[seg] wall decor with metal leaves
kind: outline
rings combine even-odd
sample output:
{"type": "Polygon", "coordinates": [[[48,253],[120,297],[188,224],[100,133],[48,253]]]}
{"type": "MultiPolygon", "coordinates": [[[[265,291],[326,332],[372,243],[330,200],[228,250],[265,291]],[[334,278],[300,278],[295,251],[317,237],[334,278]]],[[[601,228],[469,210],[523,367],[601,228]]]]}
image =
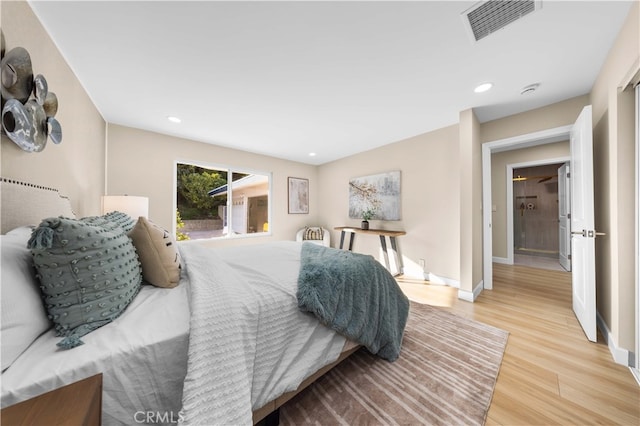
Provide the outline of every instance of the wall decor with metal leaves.
{"type": "Polygon", "coordinates": [[[4,54],[0,63],[0,91],[2,103],[2,128],[8,137],[22,149],[29,152],[39,152],[43,150],[49,137],[56,145],[62,141],[62,132],[60,123],[54,118],[58,109],[58,100],[54,92],[49,91],[47,82],[44,76],[40,74],[34,76],[30,56],[27,50],[21,47],[16,47],[4,54]]]}

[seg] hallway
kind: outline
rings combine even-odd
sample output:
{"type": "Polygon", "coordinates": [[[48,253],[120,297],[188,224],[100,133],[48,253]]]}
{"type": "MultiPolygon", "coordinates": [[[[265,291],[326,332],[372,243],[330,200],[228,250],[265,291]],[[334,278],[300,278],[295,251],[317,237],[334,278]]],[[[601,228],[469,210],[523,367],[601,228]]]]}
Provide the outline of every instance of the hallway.
{"type": "Polygon", "coordinates": [[[531,255],[519,254],[514,254],[514,265],[525,266],[535,268],[557,271],[566,272],[564,268],[560,264],[557,258],[552,258],[548,257],[531,255]]]}

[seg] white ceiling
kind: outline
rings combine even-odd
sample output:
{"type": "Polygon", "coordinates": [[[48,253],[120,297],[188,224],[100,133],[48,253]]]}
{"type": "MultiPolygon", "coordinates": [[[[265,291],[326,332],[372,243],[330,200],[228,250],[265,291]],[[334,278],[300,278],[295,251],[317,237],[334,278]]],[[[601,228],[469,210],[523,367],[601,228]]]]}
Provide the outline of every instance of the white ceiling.
{"type": "Polygon", "coordinates": [[[477,2],[461,1],[367,2],[117,1],[29,1],[34,10],[107,122],[134,127],[311,164],[320,164],[457,123],[460,111],[473,107],[481,123],[588,93],[633,1],[546,1],[541,9],[478,42],[471,43],[460,14],[477,2]],[[495,83],[491,91],[475,95],[474,86],[487,81],[495,83]],[[535,93],[520,95],[521,88],[534,82],[542,85],[535,93]],[[181,124],[169,123],[167,116],[181,117],[181,124]]]}

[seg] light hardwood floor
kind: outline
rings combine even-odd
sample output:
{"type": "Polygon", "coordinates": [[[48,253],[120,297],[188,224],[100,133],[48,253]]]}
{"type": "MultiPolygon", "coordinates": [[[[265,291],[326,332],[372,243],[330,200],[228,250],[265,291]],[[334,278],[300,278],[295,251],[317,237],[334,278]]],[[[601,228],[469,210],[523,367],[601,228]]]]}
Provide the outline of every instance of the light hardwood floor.
{"type": "Polygon", "coordinates": [[[504,329],[510,333],[487,419],[486,425],[575,425],[600,424],[640,425],[640,388],[628,368],[615,363],[602,336],[598,335],[598,343],[588,342],[572,312],[570,273],[545,270],[521,266],[494,264],[493,290],[484,290],[474,304],[458,300],[456,289],[398,277],[399,284],[412,300],[442,307],[454,313],[504,329]]]}

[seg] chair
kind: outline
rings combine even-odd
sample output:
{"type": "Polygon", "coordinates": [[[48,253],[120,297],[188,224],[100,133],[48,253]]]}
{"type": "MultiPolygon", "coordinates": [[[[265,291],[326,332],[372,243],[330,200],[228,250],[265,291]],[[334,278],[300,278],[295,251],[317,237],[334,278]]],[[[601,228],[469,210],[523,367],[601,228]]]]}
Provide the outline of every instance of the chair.
{"type": "Polygon", "coordinates": [[[299,230],[296,235],[296,241],[300,242],[305,241],[325,246],[330,248],[330,233],[327,229],[320,227],[306,227],[299,230]],[[319,237],[323,237],[320,239],[319,237]]]}

